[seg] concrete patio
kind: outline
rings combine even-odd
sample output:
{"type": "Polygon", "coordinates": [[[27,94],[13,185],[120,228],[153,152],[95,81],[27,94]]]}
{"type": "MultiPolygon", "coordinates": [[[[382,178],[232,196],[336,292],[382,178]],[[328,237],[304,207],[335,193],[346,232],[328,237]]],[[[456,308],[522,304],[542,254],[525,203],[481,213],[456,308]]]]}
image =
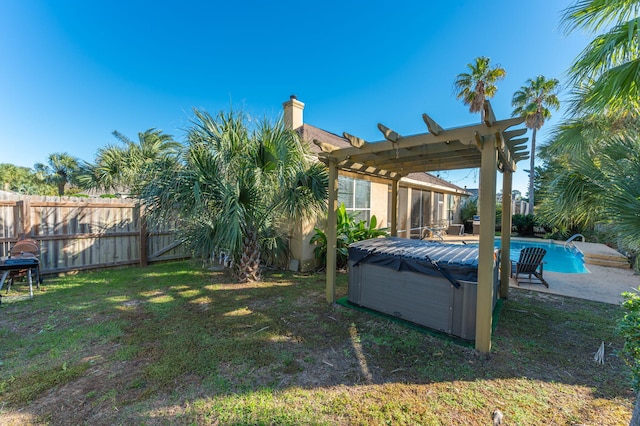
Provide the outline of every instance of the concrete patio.
{"type": "Polygon", "coordinates": [[[522,282],[517,286],[514,279],[511,279],[510,287],[531,290],[607,303],[619,304],[623,301],[622,292],[637,290],[640,285],[640,275],[635,274],[632,269],[624,269],[594,265],[587,265],[588,274],[569,274],[544,271],[544,278],[549,284],[549,289],[541,284],[529,284],[522,282]]]}

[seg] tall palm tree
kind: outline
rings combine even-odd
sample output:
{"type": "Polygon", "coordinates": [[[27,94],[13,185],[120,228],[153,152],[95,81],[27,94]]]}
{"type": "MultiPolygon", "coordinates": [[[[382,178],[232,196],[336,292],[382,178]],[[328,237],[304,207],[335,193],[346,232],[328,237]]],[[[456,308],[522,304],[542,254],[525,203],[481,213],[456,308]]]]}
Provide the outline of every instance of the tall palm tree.
{"type": "Polygon", "coordinates": [[[181,162],[157,173],[151,184],[146,186],[143,195],[152,214],[162,217],[170,217],[177,212],[188,230],[186,235],[197,253],[205,256],[223,250],[233,258],[239,282],[259,280],[261,262],[286,244],[287,224],[298,219],[314,217],[326,209],[327,175],[323,165],[313,160],[296,132],[286,129],[282,120],[272,124],[265,120],[254,129],[250,128],[245,116],[231,112],[214,117],[203,111],[196,111],[193,127],[188,130],[188,145],[183,150],[181,162]]]}
{"type": "Polygon", "coordinates": [[[570,69],[571,81],[575,87],[576,97],[574,101],[574,111],[598,112],[638,107],[640,98],[640,25],[640,0],[581,0],[565,10],[562,21],[568,33],[580,28],[595,34],[600,31],[605,31],[596,36],[574,61],[570,69]]]}
{"type": "Polygon", "coordinates": [[[173,136],[165,134],[160,130],[152,128],[138,134],[138,143],[133,141],[117,131],[112,132],[114,136],[120,141],[122,145],[110,145],[99,149],[94,163],[83,163],[78,178],[79,183],[85,188],[89,189],[96,188],[106,190],[124,191],[137,196],[148,181],[148,176],[152,173],[152,169],[156,168],[166,162],[176,161],[181,144],[173,140],[173,136]]]}
{"type": "Polygon", "coordinates": [[[535,168],[536,138],[537,132],[551,116],[550,108],[559,109],[560,104],[557,95],[559,88],[559,81],[556,79],[547,79],[543,76],[539,76],[534,79],[528,79],[525,85],[515,92],[512,99],[512,105],[514,108],[512,115],[524,117],[526,127],[532,130],[529,179],[529,200],[532,214],[534,210],[534,186],[535,168]]]}
{"type": "Polygon", "coordinates": [[[496,82],[502,79],[506,76],[506,71],[498,65],[494,67],[490,67],[490,58],[486,57],[476,57],[473,63],[466,65],[470,72],[458,74],[454,83],[455,90],[459,92],[456,95],[457,99],[462,99],[464,104],[469,106],[469,111],[473,113],[478,112],[484,113],[484,101],[494,96],[497,90],[496,82]]]}
{"type": "Polygon", "coordinates": [[[37,163],[34,166],[35,171],[43,176],[46,181],[57,186],[59,197],[64,195],[66,186],[71,184],[79,167],[78,159],[66,153],[53,153],[48,156],[47,164],[37,163]]]}

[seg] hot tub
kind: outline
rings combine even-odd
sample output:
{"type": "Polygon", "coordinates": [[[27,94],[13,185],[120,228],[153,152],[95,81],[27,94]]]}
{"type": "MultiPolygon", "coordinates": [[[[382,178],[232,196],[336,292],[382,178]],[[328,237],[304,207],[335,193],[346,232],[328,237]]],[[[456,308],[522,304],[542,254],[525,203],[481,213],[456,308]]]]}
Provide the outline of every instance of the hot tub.
{"type": "MultiPolygon", "coordinates": [[[[349,270],[348,299],[351,303],[387,314],[467,340],[475,340],[477,283],[478,247],[431,242],[392,237],[372,239],[354,243],[349,246],[349,270]]],[[[496,304],[499,284],[498,273],[498,249],[494,254],[493,310],[496,304]]]]}

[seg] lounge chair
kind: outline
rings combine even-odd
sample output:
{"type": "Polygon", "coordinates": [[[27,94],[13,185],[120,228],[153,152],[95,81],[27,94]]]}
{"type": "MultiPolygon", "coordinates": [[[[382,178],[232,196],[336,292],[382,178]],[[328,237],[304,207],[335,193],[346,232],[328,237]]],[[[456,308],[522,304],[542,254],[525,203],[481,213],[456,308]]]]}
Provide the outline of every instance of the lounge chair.
{"type": "Polygon", "coordinates": [[[543,277],[543,259],[546,253],[545,249],[537,247],[527,247],[522,249],[518,261],[512,261],[511,276],[515,278],[517,285],[520,285],[519,276],[521,274],[528,275],[529,279],[528,283],[533,283],[532,276],[536,277],[545,287],[549,288],[548,284],[543,277]]]}
{"type": "Polygon", "coordinates": [[[444,236],[446,235],[448,227],[443,224],[432,224],[423,228],[420,239],[425,240],[433,240],[437,239],[440,241],[444,241],[444,236]]]}

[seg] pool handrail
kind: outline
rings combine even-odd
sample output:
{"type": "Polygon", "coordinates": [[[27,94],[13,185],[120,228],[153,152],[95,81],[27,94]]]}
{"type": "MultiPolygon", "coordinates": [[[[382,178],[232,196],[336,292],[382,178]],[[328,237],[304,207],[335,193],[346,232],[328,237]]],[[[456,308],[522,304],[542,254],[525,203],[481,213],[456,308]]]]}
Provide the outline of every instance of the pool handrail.
{"type": "Polygon", "coordinates": [[[582,234],[578,233],[576,234],[575,234],[567,240],[565,241],[564,246],[565,247],[569,246],[569,244],[573,242],[575,239],[579,237],[582,238],[582,242],[585,242],[585,238],[582,234]]]}

